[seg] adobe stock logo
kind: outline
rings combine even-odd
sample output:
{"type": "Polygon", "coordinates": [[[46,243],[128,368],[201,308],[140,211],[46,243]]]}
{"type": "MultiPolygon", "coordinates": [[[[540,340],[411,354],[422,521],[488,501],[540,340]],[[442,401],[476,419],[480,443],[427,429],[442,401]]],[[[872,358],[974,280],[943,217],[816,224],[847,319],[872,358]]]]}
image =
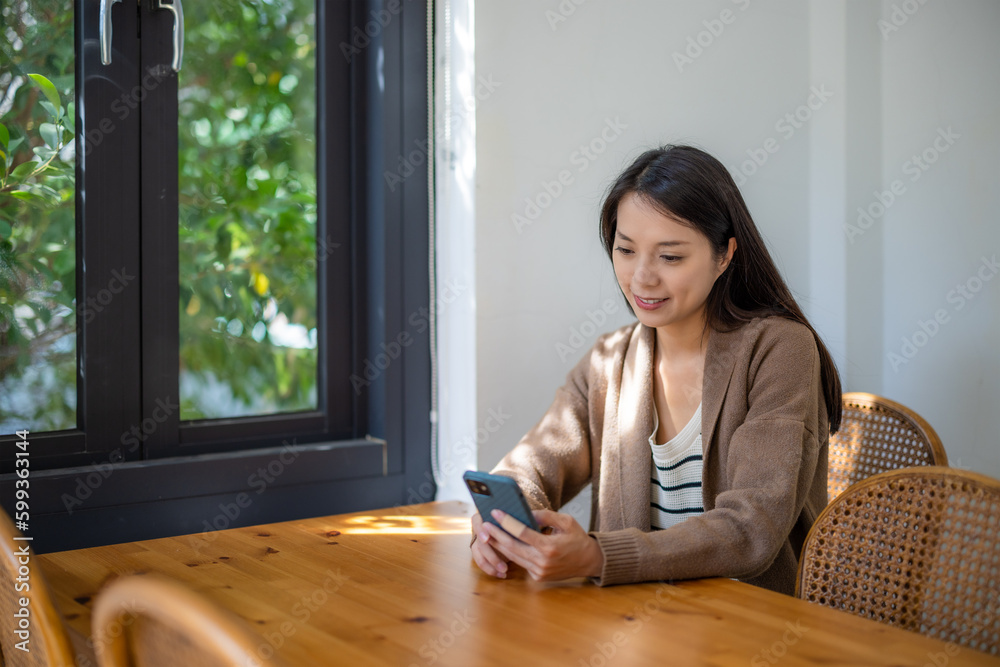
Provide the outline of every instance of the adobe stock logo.
{"type": "Polygon", "coordinates": [[[789,651],[789,647],[794,646],[810,628],[802,626],[802,622],[798,620],[794,623],[787,621],[786,624],[787,630],[782,634],[781,639],[776,641],[767,648],[763,649],[759,652],[751,659],[750,663],[752,667],[764,667],[775,664],[781,660],[789,651]]]}
{"type": "Polygon", "coordinates": [[[555,345],[555,349],[562,362],[575,358],[576,354],[587,345],[592,336],[600,332],[605,324],[611,316],[619,312],[621,300],[616,298],[608,298],[603,303],[601,309],[586,311],[586,319],[575,326],[569,328],[569,336],[566,342],[559,341],[555,345]]]}
{"type": "Polygon", "coordinates": [[[81,311],[84,321],[88,324],[111,303],[115,295],[120,294],[136,276],[128,274],[126,267],[122,267],[120,271],[116,270],[112,271],[112,277],[106,287],[86,299],[86,304],[81,311]]]}
{"type": "Polygon", "coordinates": [[[555,32],[560,24],[568,20],[571,15],[573,15],[578,7],[588,0],[561,0],[557,8],[557,11],[547,10],[545,14],[547,20],[551,31],[555,32]]]}
{"type": "MultiPolygon", "coordinates": [[[[684,52],[674,51],[672,57],[679,73],[683,73],[685,66],[691,65],[722,36],[727,26],[735,22],[737,16],[731,9],[723,9],[716,18],[703,20],[702,24],[705,29],[692,36],[688,36],[684,52]]],[[[750,0],[731,0],[739,6],[741,11],[745,11],[750,6],[750,0]]]]}
{"type": "MultiPolygon", "coordinates": [[[[858,206],[856,224],[844,224],[844,230],[849,242],[854,245],[856,237],[861,236],[886,214],[885,213],[908,191],[907,186],[902,179],[897,178],[890,183],[886,190],[873,190],[873,199],[864,207],[858,206]]],[[[904,162],[901,168],[902,173],[909,176],[909,182],[917,182],[956,142],[962,135],[955,133],[950,125],[946,128],[938,127],[936,135],[927,147],[918,153],[912,154],[910,158],[904,162]]]]}
{"type": "Polygon", "coordinates": [[[989,258],[982,255],[980,263],[973,275],[963,282],[958,284],[946,294],[946,301],[953,306],[951,314],[944,308],[938,308],[928,320],[918,320],[918,329],[909,336],[902,337],[899,352],[889,352],[886,357],[894,373],[899,371],[901,366],[910,362],[940,331],[952,318],[952,314],[961,310],[1000,272],[1000,264],[995,253],[989,258]]]}
{"type": "Polygon", "coordinates": [[[737,186],[741,187],[768,162],[771,156],[779,151],[783,142],[789,141],[824,105],[833,96],[833,92],[829,91],[825,84],[811,86],[809,94],[805,102],[777,119],[773,127],[782,137],[781,141],[772,136],[764,140],[760,147],[756,148],[746,149],[747,159],[743,160],[738,169],[729,168],[737,186]]]}
{"type": "MultiPolygon", "coordinates": [[[[167,65],[159,65],[148,69],[140,84],[133,87],[131,91],[123,93],[112,101],[109,108],[116,116],[119,121],[125,121],[133,111],[139,108],[141,102],[165,80],[174,76],[174,72],[167,65]]],[[[85,157],[103,143],[104,139],[115,132],[117,127],[113,119],[108,115],[95,115],[95,119],[89,129],[81,128],[77,138],[78,144],[83,146],[82,152],[85,157]]]]}
{"type": "Polygon", "coordinates": [[[365,24],[363,29],[356,25],[353,29],[350,43],[342,41],[339,46],[342,54],[347,62],[351,62],[354,56],[359,54],[371,44],[372,40],[376,38],[402,10],[401,0],[388,0],[385,7],[377,11],[373,9],[370,13],[371,19],[365,24]]]}
{"type": "Polygon", "coordinates": [[[923,5],[926,4],[927,0],[904,0],[901,5],[893,4],[888,19],[878,19],[877,25],[884,41],[887,41],[892,33],[897,31],[908,22],[911,17],[916,14],[923,5]]]}
{"type": "MultiPolygon", "coordinates": [[[[427,307],[420,307],[407,318],[407,327],[399,331],[396,336],[380,343],[374,355],[364,359],[360,372],[352,373],[348,379],[356,395],[360,395],[363,389],[372,385],[392,363],[403,355],[406,349],[418,340],[416,336],[422,334],[429,329],[432,315],[427,307]]],[[[447,279],[441,289],[435,302],[437,313],[441,313],[469,289],[469,285],[454,279],[447,279]]]]}
{"type": "MultiPolygon", "coordinates": [[[[533,196],[524,198],[525,205],[521,212],[512,212],[510,219],[518,234],[523,233],[524,229],[534,224],[542,214],[547,209],[575,182],[574,172],[567,168],[562,169],[549,180],[543,179],[540,183],[541,189],[533,196]]],[[[616,141],[629,126],[622,122],[617,115],[613,120],[605,117],[605,123],[601,130],[588,142],[580,144],[578,148],[569,155],[568,162],[576,168],[576,173],[583,173],[616,141]]]]}
{"type": "MultiPolygon", "coordinates": [[[[475,113],[477,103],[487,100],[503,83],[499,81],[495,81],[493,73],[486,75],[478,75],[474,92],[462,99],[462,105],[452,115],[449,123],[444,124],[435,130],[435,143],[444,142],[449,134],[454,132],[464,122],[475,113]]],[[[434,148],[427,138],[412,141],[414,148],[405,155],[399,155],[395,171],[385,170],[382,174],[391,193],[419,168],[427,162],[430,152],[434,148]]]]}

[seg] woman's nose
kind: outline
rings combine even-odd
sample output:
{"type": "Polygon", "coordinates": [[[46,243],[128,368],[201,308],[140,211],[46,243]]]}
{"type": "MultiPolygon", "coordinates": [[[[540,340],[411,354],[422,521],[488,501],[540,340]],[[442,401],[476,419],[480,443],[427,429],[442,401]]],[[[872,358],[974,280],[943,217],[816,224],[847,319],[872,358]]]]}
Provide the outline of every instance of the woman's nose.
{"type": "Polygon", "coordinates": [[[655,272],[651,271],[644,262],[640,261],[633,274],[633,282],[642,285],[651,285],[658,281],[655,272]]]}

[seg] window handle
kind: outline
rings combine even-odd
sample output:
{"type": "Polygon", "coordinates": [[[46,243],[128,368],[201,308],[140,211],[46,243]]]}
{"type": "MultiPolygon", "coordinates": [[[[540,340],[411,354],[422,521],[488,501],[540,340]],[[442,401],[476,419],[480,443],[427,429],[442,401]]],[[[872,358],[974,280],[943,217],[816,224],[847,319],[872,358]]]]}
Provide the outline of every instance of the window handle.
{"type": "Polygon", "coordinates": [[[184,31],[184,26],[182,0],[173,0],[172,4],[166,4],[161,0],[157,0],[157,9],[165,9],[173,13],[174,17],[173,36],[173,41],[174,55],[172,63],[172,68],[174,72],[179,72],[181,68],[183,59],[184,31]]]}
{"type": "Polygon", "coordinates": [[[103,65],[107,65],[111,64],[112,56],[112,14],[111,10],[113,5],[123,0],[101,0],[100,5],[100,19],[99,34],[101,53],[101,60],[103,65]]]}

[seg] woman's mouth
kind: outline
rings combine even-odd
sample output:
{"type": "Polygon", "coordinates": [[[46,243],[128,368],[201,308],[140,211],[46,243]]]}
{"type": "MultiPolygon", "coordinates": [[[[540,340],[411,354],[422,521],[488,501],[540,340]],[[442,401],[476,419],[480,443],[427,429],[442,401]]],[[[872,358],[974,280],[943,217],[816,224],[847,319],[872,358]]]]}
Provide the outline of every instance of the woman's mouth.
{"type": "Polygon", "coordinates": [[[665,298],[660,299],[654,298],[645,298],[633,295],[637,306],[645,310],[655,310],[664,304],[669,299],[665,298]]]}

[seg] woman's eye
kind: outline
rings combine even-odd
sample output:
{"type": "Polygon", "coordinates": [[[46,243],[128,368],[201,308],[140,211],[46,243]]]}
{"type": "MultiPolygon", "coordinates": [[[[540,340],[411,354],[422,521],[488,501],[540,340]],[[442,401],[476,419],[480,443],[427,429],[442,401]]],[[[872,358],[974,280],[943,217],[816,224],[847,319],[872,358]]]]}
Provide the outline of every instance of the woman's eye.
{"type": "Polygon", "coordinates": [[[664,255],[660,257],[668,262],[674,262],[678,261],[683,258],[678,256],[674,256],[664,255]]]}
{"type": "Polygon", "coordinates": [[[617,251],[624,255],[628,255],[633,254],[633,250],[625,248],[620,246],[615,248],[617,251]]]}

